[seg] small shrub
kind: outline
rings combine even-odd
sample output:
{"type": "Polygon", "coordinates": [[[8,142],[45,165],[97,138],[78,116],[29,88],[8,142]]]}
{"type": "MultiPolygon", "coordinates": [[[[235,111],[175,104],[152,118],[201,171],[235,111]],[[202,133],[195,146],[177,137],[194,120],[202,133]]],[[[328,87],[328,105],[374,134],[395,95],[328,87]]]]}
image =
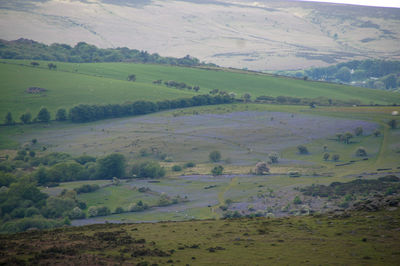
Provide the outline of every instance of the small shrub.
{"type": "Polygon", "coordinates": [[[336,162],[339,161],[340,157],[340,155],[336,154],[335,153],[332,157],[332,160],[336,162]]]}
{"type": "Polygon", "coordinates": [[[196,166],[197,165],[193,162],[189,162],[185,163],[184,167],[187,168],[192,168],[196,166]]]}
{"type": "Polygon", "coordinates": [[[361,127],[357,127],[354,132],[356,136],[361,136],[363,133],[363,128],[361,127]]]}
{"type": "Polygon", "coordinates": [[[308,154],[309,152],[306,146],[302,145],[298,145],[297,148],[300,154],[308,154]]]}
{"type": "Polygon", "coordinates": [[[172,171],[173,171],[177,172],[182,171],[182,167],[179,165],[176,165],[172,166],[172,171]]]}
{"type": "Polygon", "coordinates": [[[293,201],[293,203],[297,205],[302,204],[302,201],[299,196],[296,196],[293,201]]]}
{"type": "Polygon", "coordinates": [[[256,175],[264,175],[269,173],[269,169],[267,165],[267,163],[263,162],[259,162],[256,164],[255,171],[256,175]]]}
{"type": "Polygon", "coordinates": [[[393,119],[389,121],[388,124],[389,125],[391,129],[396,129],[397,127],[397,121],[394,119],[393,119]]]}
{"type": "Polygon", "coordinates": [[[279,154],[277,153],[271,153],[268,155],[269,161],[270,159],[270,163],[275,164],[273,163],[278,163],[279,159],[279,154]]]}
{"type": "Polygon", "coordinates": [[[210,152],[209,157],[209,158],[211,162],[219,162],[221,159],[221,153],[218,151],[217,150],[210,152]]]}
{"type": "Polygon", "coordinates": [[[376,129],[373,133],[373,134],[375,137],[379,137],[381,134],[380,130],[376,129]]]}
{"type": "Polygon", "coordinates": [[[359,147],[358,149],[357,147],[356,153],[355,151],[356,156],[361,157],[365,157],[367,156],[367,152],[365,148],[363,147],[359,147]]]}
{"type": "Polygon", "coordinates": [[[78,207],[74,207],[76,208],[72,209],[68,216],[70,220],[71,219],[82,219],[86,218],[86,216],[84,212],[78,207]]]}
{"type": "Polygon", "coordinates": [[[217,165],[219,166],[215,166],[212,170],[211,172],[214,176],[221,175],[222,175],[224,168],[222,165],[217,165]]]}
{"type": "Polygon", "coordinates": [[[124,213],[125,211],[122,207],[118,206],[118,208],[117,206],[114,212],[116,214],[124,213]]]}

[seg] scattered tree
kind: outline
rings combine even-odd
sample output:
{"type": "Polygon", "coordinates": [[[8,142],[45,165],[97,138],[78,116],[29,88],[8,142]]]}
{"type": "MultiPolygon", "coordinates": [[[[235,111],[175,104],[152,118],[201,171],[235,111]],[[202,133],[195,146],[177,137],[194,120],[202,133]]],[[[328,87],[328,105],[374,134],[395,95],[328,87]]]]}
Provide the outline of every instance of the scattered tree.
{"type": "Polygon", "coordinates": [[[67,120],[67,113],[65,109],[61,108],[57,110],[56,116],[56,120],[59,121],[63,121],[67,120]]]}
{"type": "Polygon", "coordinates": [[[165,168],[161,167],[159,163],[154,161],[146,161],[148,162],[137,163],[133,165],[132,170],[132,174],[137,176],[138,177],[159,178],[164,176],[165,174],[165,168]]]}
{"type": "Polygon", "coordinates": [[[361,127],[357,127],[355,130],[355,135],[357,136],[361,136],[363,133],[363,128],[361,127]]]}
{"type": "Polygon", "coordinates": [[[357,147],[356,153],[355,151],[356,156],[362,157],[366,157],[367,156],[367,152],[365,148],[363,147],[359,147],[358,149],[357,147]]]}
{"type": "Polygon", "coordinates": [[[339,161],[340,157],[340,155],[336,154],[335,153],[332,157],[332,160],[336,162],[339,161]]]}
{"type": "Polygon", "coordinates": [[[349,132],[346,132],[343,136],[343,138],[342,136],[344,142],[347,144],[351,143],[350,142],[350,139],[353,138],[353,134],[349,132]]]}
{"type": "Polygon", "coordinates": [[[329,145],[325,144],[323,146],[323,151],[326,152],[328,148],[328,146],[329,145]]]}
{"type": "Polygon", "coordinates": [[[222,165],[218,165],[214,167],[211,172],[214,176],[222,175],[224,168],[222,165]]]}
{"type": "Polygon", "coordinates": [[[209,158],[211,162],[219,162],[221,159],[221,153],[218,151],[217,150],[210,152],[209,157],[209,158]]]}
{"type": "Polygon", "coordinates": [[[182,167],[179,165],[173,165],[172,167],[172,171],[173,171],[177,172],[182,171],[182,167]]]}
{"type": "Polygon", "coordinates": [[[134,74],[132,74],[128,76],[128,81],[136,81],[136,75],[134,74]]]}
{"type": "Polygon", "coordinates": [[[251,95],[248,93],[244,93],[246,94],[243,94],[242,98],[243,98],[245,102],[249,102],[251,98],[251,95]]]}
{"type": "Polygon", "coordinates": [[[297,205],[302,204],[302,201],[298,195],[294,198],[293,203],[297,205]]]}
{"type": "Polygon", "coordinates": [[[297,148],[300,154],[308,154],[309,152],[306,146],[302,145],[298,145],[297,148]]]}
{"type": "Polygon", "coordinates": [[[256,164],[255,171],[256,175],[264,175],[269,173],[269,169],[267,163],[265,162],[259,162],[256,164]]]}
{"type": "Polygon", "coordinates": [[[47,108],[46,107],[42,107],[39,112],[37,116],[37,120],[41,122],[49,122],[50,120],[50,114],[47,108]]]}
{"type": "Polygon", "coordinates": [[[381,134],[380,130],[376,129],[373,133],[373,134],[375,137],[379,137],[381,134]]]}
{"type": "Polygon", "coordinates": [[[336,137],[338,142],[342,141],[343,134],[341,133],[336,133],[336,137]]]}
{"type": "Polygon", "coordinates": [[[388,124],[389,125],[391,129],[396,129],[397,127],[397,121],[394,119],[393,119],[389,121],[388,124]]]}
{"type": "Polygon", "coordinates": [[[324,153],[323,158],[326,162],[329,158],[330,156],[330,154],[329,153],[324,153]]]}
{"type": "Polygon", "coordinates": [[[26,113],[21,115],[20,118],[20,119],[23,124],[27,124],[31,122],[31,119],[32,117],[30,112],[26,112],[26,113]]]}
{"type": "Polygon", "coordinates": [[[274,152],[275,153],[270,153],[268,156],[270,163],[275,164],[273,163],[278,163],[279,159],[279,154],[274,152]]]}
{"type": "Polygon", "coordinates": [[[52,69],[56,70],[57,68],[57,66],[55,64],[51,63],[49,63],[48,66],[49,70],[54,70],[52,69]]]}
{"type": "Polygon", "coordinates": [[[5,125],[12,125],[14,124],[14,120],[13,120],[11,112],[9,112],[6,114],[5,121],[5,125]]]}
{"type": "Polygon", "coordinates": [[[40,65],[38,62],[31,62],[30,64],[34,67],[36,67],[40,65]]]}
{"type": "Polygon", "coordinates": [[[124,176],[125,172],[125,157],[121,154],[114,153],[98,160],[97,163],[98,166],[96,174],[98,178],[105,179],[110,179],[114,177],[120,178],[124,176]]]}

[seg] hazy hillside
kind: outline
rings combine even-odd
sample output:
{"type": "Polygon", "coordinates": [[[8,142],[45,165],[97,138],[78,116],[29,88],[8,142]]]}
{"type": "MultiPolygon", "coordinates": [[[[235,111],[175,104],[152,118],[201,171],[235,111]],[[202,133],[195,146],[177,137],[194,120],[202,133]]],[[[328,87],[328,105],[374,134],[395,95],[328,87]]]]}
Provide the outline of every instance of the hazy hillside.
{"type": "Polygon", "coordinates": [[[35,0],[37,1],[16,0],[14,1],[0,1],[0,38],[11,40],[23,37],[47,43],[59,42],[74,45],[81,40],[102,47],[126,47],[158,53],[163,56],[182,57],[189,54],[203,60],[225,66],[260,70],[295,69],[326,65],[354,59],[376,58],[389,59],[400,59],[400,50],[398,46],[400,31],[400,9],[363,7],[286,1],[260,1],[256,2],[244,0],[237,1],[225,0],[195,1],[135,1],[121,0],[117,1],[99,0],[77,1],[35,0]]]}

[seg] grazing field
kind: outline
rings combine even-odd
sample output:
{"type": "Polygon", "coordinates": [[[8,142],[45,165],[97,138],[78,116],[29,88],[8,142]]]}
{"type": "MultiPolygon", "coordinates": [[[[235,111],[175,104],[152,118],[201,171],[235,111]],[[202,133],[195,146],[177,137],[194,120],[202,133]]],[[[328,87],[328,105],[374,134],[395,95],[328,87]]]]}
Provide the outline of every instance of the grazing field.
{"type": "Polygon", "coordinates": [[[214,220],[113,225],[109,224],[67,228],[45,231],[33,231],[20,234],[0,236],[1,251],[0,262],[5,264],[40,263],[58,264],[67,261],[72,264],[116,264],[114,263],[141,265],[163,264],[193,265],[222,264],[231,265],[268,264],[291,265],[305,263],[315,265],[341,264],[346,265],[362,264],[375,265],[397,265],[400,258],[400,238],[399,225],[400,213],[398,208],[396,211],[383,211],[371,213],[363,212],[335,216],[295,217],[276,219],[263,218],[249,219],[214,220]]]}
{"type": "Polygon", "coordinates": [[[236,71],[225,69],[204,69],[157,65],[125,63],[91,63],[81,64],[56,62],[57,70],[49,70],[45,61],[37,61],[40,65],[36,67],[31,66],[31,61],[17,60],[1,60],[0,71],[1,84],[0,117],[5,117],[6,112],[11,111],[15,120],[19,121],[19,116],[28,110],[35,116],[42,105],[50,109],[53,119],[58,108],[69,108],[80,103],[97,104],[123,103],[128,101],[147,100],[154,101],[190,97],[196,94],[207,94],[213,89],[236,93],[239,98],[245,93],[249,93],[253,99],[259,96],[286,96],[306,98],[314,98],[321,97],[342,100],[358,100],[364,104],[387,104],[400,103],[400,95],[396,93],[320,82],[305,81],[282,77],[276,77],[265,74],[236,71]],[[163,84],[152,84],[157,80],[183,82],[190,86],[200,86],[200,90],[196,93],[192,90],[182,90],[167,87],[163,84]],[[25,93],[29,87],[39,87],[48,90],[41,93],[33,94],[25,93]],[[137,77],[135,82],[126,80],[131,73],[137,77]]]}
{"type": "Polygon", "coordinates": [[[283,216],[313,212],[325,212],[338,207],[342,199],[318,198],[303,195],[298,189],[305,186],[350,181],[356,178],[371,179],[400,172],[399,154],[400,148],[399,130],[388,129],[387,122],[393,117],[391,113],[400,107],[320,107],[312,109],[308,107],[258,104],[232,104],[226,105],[189,108],[130,118],[114,119],[84,124],[52,123],[45,126],[38,124],[8,128],[15,133],[6,132],[1,135],[17,145],[27,144],[33,139],[37,139],[36,148],[45,147],[46,152],[66,152],[75,156],[86,154],[100,157],[115,152],[124,154],[128,160],[127,177],[131,176],[129,170],[132,163],[148,160],[160,160],[167,171],[167,176],[154,182],[150,179],[135,179],[125,180],[115,187],[109,180],[62,183],[59,187],[43,189],[49,195],[59,195],[63,189],[71,190],[83,184],[98,184],[102,187],[95,192],[79,194],[78,198],[89,206],[107,206],[113,213],[117,206],[127,210],[130,204],[141,201],[150,206],[147,210],[136,212],[127,212],[73,221],[74,225],[109,222],[127,222],[202,219],[223,217],[229,211],[245,214],[259,213],[264,216],[283,216]],[[266,176],[252,175],[256,162],[267,161],[270,153],[276,153],[280,156],[278,162],[269,164],[270,174],[266,176]],[[172,205],[159,207],[157,202],[162,193],[172,197],[187,197],[188,201],[172,205]],[[362,135],[352,137],[348,144],[337,140],[337,133],[354,132],[357,127],[364,129],[362,135]],[[210,163],[208,156],[211,150],[219,150],[222,155],[221,162],[210,163]],[[223,176],[211,176],[210,171],[218,163],[224,167],[223,176]],[[356,156],[355,151],[361,146],[365,148],[368,155],[364,157],[356,156]],[[297,145],[306,145],[309,154],[298,154],[297,145]],[[170,169],[178,164],[184,168],[177,172],[170,169]],[[183,167],[189,161],[196,165],[190,168],[183,167]],[[302,204],[294,204],[296,196],[301,199],[302,204]],[[138,192],[138,188],[148,188],[150,191],[138,192]],[[330,157],[324,161],[323,154],[328,152],[330,157]],[[378,137],[372,134],[377,130],[382,131],[378,137]],[[340,155],[336,161],[332,159],[335,154],[340,155]]]}

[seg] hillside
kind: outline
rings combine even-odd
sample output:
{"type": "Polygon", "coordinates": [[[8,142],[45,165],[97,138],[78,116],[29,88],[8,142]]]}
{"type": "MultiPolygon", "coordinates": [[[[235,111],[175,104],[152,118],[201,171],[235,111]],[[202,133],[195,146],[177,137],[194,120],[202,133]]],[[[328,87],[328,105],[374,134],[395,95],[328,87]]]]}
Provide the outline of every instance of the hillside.
{"type": "Polygon", "coordinates": [[[12,111],[15,120],[28,109],[35,116],[41,106],[47,107],[54,117],[56,110],[61,107],[68,109],[77,104],[110,104],[141,100],[157,101],[167,99],[175,99],[185,97],[191,97],[197,94],[207,94],[214,89],[222,91],[236,93],[239,99],[244,93],[249,93],[253,100],[259,96],[287,96],[303,98],[315,98],[322,97],[346,101],[355,100],[365,104],[387,104],[400,103],[400,94],[363,88],[358,88],[336,84],[307,81],[283,77],[276,77],[266,74],[236,71],[227,69],[206,69],[144,64],[118,63],[92,63],[84,64],[64,63],[56,62],[56,71],[48,68],[48,62],[38,62],[39,66],[32,66],[31,61],[11,60],[1,60],[0,69],[0,77],[3,81],[0,87],[2,94],[0,101],[0,117],[4,118],[7,112],[12,111]],[[182,82],[192,87],[197,86],[201,88],[197,91],[165,86],[164,81],[182,82]],[[25,90],[31,87],[38,87],[47,90],[41,93],[29,93],[25,90]],[[127,80],[130,74],[135,74],[136,81],[132,82],[127,80]],[[162,80],[162,84],[153,84],[158,80],[162,80]]]}
{"type": "Polygon", "coordinates": [[[53,0],[45,1],[18,0],[0,2],[0,22],[1,26],[0,39],[12,40],[27,38],[46,43],[67,43],[73,46],[82,41],[105,48],[127,47],[132,49],[145,50],[165,56],[183,57],[189,54],[198,58],[202,61],[211,62],[222,66],[260,70],[279,70],[302,69],[314,66],[326,66],[330,64],[357,59],[377,58],[393,60],[400,57],[398,46],[400,35],[400,9],[392,8],[379,8],[296,1],[252,1],[248,0],[176,1],[132,1],[126,0],[114,1],[102,0],[80,1],[61,1],[53,0]]]}
{"type": "Polygon", "coordinates": [[[347,265],[397,265],[400,258],[399,210],[392,211],[346,213],[339,215],[309,217],[293,217],[281,219],[258,218],[250,219],[216,220],[131,224],[109,224],[67,228],[45,231],[34,231],[18,234],[0,236],[1,252],[0,263],[9,265],[34,264],[47,264],[51,265],[64,264],[67,260],[69,264],[105,265],[117,264],[132,265],[252,265],[256,264],[267,265],[296,265],[303,263],[314,265],[329,265],[333,263],[347,265]]]}

